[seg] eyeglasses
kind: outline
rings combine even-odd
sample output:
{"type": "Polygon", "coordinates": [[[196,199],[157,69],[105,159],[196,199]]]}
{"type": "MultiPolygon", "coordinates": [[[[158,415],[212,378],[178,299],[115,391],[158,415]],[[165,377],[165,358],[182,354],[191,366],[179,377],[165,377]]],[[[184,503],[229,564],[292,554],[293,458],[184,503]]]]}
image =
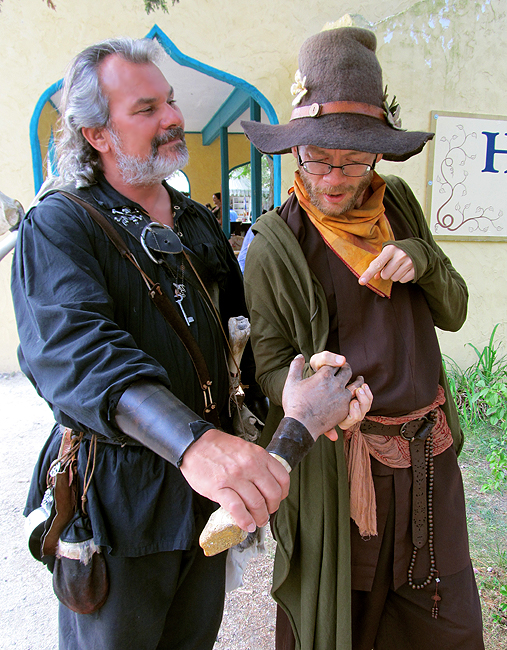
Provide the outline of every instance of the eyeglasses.
{"type": "Polygon", "coordinates": [[[322,162],[316,161],[302,161],[298,147],[298,157],[299,165],[308,173],[312,175],[327,175],[335,168],[340,169],[345,176],[352,177],[365,177],[370,171],[374,170],[376,162],[376,156],[371,165],[362,163],[351,163],[337,166],[322,162]]]}

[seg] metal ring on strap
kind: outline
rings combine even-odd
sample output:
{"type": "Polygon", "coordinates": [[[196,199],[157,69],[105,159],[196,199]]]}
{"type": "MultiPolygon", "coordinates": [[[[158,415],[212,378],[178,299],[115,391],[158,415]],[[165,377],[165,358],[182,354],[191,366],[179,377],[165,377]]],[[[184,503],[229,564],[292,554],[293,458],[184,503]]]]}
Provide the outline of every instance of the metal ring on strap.
{"type": "Polygon", "coordinates": [[[144,250],[153,262],[160,264],[163,262],[163,258],[157,258],[152,254],[151,250],[161,253],[169,253],[174,254],[182,252],[182,245],[180,240],[172,228],[164,224],[157,222],[151,222],[143,228],[140,238],[141,244],[144,250]],[[160,246],[157,248],[150,246],[145,239],[151,234],[157,242],[155,231],[157,229],[168,231],[170,231],[165,233],[167,237],[163,243],[166,246],[160,246]]]}

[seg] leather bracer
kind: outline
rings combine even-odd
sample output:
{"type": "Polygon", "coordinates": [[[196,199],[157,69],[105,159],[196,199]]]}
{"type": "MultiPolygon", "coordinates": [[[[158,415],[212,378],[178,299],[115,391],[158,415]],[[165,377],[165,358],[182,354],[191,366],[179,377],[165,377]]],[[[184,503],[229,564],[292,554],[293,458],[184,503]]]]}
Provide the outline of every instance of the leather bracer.
{"type": "Polygon", "coordinates": [[[160,383],[148,380],[139,380],[131,385],[122,395],[118,403],[114,416],[115,423],[123,432],[159,455],[177,467],[181,465],[185,451],[200,437],[208,430],[215,428],[213,424],[203,420],[184,404],[170,391],[160,383]]]}

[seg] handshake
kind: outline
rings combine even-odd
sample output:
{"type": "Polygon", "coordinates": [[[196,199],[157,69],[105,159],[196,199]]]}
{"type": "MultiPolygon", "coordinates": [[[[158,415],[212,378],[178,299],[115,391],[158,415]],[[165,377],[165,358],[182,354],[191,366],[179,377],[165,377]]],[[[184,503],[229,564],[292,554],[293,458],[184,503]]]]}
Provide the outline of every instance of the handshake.
{"type": "MultiPolygon", "coordinates": [[[[319,436],[324,434],[332,440],[337,441],[336,426],[345,429],[362,420],[371,406],[373,397],[369,388],[360,375],[351,384],[352,370],[343,357],[326,351],[313,356],[310,361],[310,366],[317,372],[313,375],[303,380],[304,357],[300,355],[294,359],[290,366],[283,392],[282,403],[285,414],[266,450],[272,457],[279,461],[289,473],[309,451],[319,436]]],[[[200,544],[206,555],[211,556],[243,541],[248,533],[240,528],[231,514],[221,507],[211,517],[200,537],[200,544]]]]}

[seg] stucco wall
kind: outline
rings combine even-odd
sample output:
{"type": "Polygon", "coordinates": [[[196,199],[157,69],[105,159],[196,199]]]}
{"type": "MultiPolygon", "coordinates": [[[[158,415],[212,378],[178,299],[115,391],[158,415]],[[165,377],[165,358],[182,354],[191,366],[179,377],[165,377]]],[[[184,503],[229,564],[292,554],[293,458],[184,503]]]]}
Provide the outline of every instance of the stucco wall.
{"type": "MultiPolygon", "coordinates": [[[[507,64],[501,55],[507,45],[507,3],[495,0],[479,2],[472,0],[424,0],[415,4],[406,11],[379,21],[375,26],[379,47],[379,55],[385,74],[385,81],[401,103],[405,126],[430,130],[430,110],[466,112],[481,114],[506,115],[507,64]]],[[[444,351],[464,364],[472,362],[476,355],[466,343],[472,341],[478,348],[487,342],[494,325],[499,322],[498,340],[507,340],[507,291],[504,280],[507,270],[507,242],[440,242],[441,246],[468,283],[470,296],[468,320],[458,334],[441,333],[440,338],[444,351]]],[[[386,163],[381,169],[402,175],[408,180],[424,207],[427,179],[426,171],[428,151],[403,164],[386,163]]]]}
{"type": "MultiPolygon", "coordinates": [[[[197,201],[204,204],[209,203],[213,206],[212,196],[216,191],[221,191],[221,175],[220,142],[218,137],[211,145],[204,147],[202,143],[202,135],[191,133],[186,136],[190,159],[185,171],[190,182],[192,198],[197,201]]],[[[230,169],[250,161],[250,144],[245,135],[239,134],[229,134],[228,138],[229,156],[229,165],[230,169]]]]}
{"type": "MultiPolygon", "coordinates": [[[[377,34],[379,56],[391,96],[395,93],[401,105],[404,127],[411,129],[429,129],[431,109],[505,115],[504,97],[507,86],[507,64],[503,55],[507,45],[506,4],[504,0],[419,0],[365,0],[361,2],[314,0],[309,11],[307,0],[182,0],[168,11],[145,14],[141,0],[111,0],[107,3],[96,0],[56,0],[57,12],[50,11],[41,0],[3,0],[0,16],[0,41],[2,45],[2,64],[0,71],[0,190],[28,205],[34,193],[29,140],[29,123],[35,104],[43,92],[62,76],[69,60],[86,45],[110,36],[125,35],[142,38],[156,23],[184,54],[240,77],[258,88],[272,102],[281,123],[287,121],[291,111],[289,90],[297,65],[297,50],[304,39],[347,13],[358,14],[357,23],[369,27],[377,34]]],[[[498,337],[507,338],[506,295],[507,243],[441,243],[468,283],[471,295],[469,319],[459,334],[442,335],[443,350],[465,365],[474,355],[465,345],[469,340],[479,345],[486,341],[495,322],[502,322],[498,337]]],[[[8,260],[0,262],[0,372],[17,368],[14,351],[16,338],[8,293],[8,260]]],[[[404,164],[381,163],[380,172],[404,175],[424,206],[426,189],[427,151],[404,164]]],[[[294,165],[287,155],[282,164],[282,200],[291,181],[294,165]]],[[[200,200],[209,201],[208,193],[200,200]]]]}

